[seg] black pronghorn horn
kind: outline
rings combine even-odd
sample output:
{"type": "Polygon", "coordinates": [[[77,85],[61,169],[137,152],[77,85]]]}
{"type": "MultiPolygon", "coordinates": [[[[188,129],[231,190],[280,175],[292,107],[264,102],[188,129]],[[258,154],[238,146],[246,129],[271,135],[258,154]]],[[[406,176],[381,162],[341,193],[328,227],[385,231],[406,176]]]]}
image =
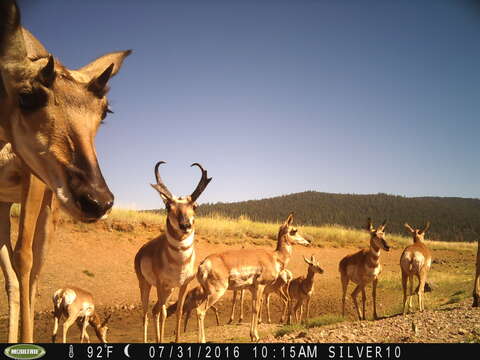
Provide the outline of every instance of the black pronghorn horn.
{"type": "Polygon", "coordinates": [[[191,200],[195,202],[205,189],[209,183],[212,179],[212,177],[208,178],[207,171],[203,169],[203,167],[198,163],[192,163],[191,167],[195,166],[199,167],[202,172],[202,176],[196,188],[191,195],[191,200]]]}
{"type": "Polygon", "coordinates": [[[164,161],[159,161],[155,166],[154,172],[157,184],[151,184],[152,187],[156,189],[159,193],[165,197],[170,200],[173,200],[173,196],[161,179],[159,172],[159,165],[167,163],[164,161]]]}

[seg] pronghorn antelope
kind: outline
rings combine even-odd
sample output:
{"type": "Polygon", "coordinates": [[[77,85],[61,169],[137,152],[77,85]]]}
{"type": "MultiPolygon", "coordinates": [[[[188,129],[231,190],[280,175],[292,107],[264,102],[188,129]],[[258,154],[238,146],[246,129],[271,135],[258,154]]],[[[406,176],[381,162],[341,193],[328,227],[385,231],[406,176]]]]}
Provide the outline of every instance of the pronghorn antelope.
{"type": "MultiPolygon", "coordinates": [[[[189,319],[193,310],[197,308],[204,299],[204,292],[202,287],[196,285],[196,287],[188,291],[187,295],[186,295],[184,303],[183,312],[185,315],[184,332],[186,332],[189,319]]],[[[167,317],[172,316],[177,310],[178,302],[173,303],[175,304],[170,305],[167,309],[167,317]]],[[[211,307],[215,314],[217,326],[221,325],[219,319],[218,311],[217,307],[213,306],[211,307]]]]}
{"type": "MultiPolygon", "coordinates": [[[[279,274],[276,280],[272,283],[267,285],[264,290],[264,299],[261,307],[265,306],[267,315],[267,322],[271,324],[270,307],[270,296],[274,293],[279,295],[284,305],[280,322],[284,323],[287,312],[289,299],[288,295],[288,291],[287,289],[290,282],[293,278],[293,275],[291,271],[287,269],[283,269],[279,274]]],[[[263,322],[262,321],[262,308],[259,314],[259,323],[263,322]]]]}
{"type": "Polygon", "coordinates": [[[244,249],[227,251],[210,255],[201,262],[198,268],[197,279],[205,291],[206,297],[203,303],[197,307],[197,313],[199,337],[199,342],[206,342],[205,336],[204,319],[206,311],[222,297],[227,290],[248,289],[252,292],[252,316],[250,334],[252,341],[258,341],[259,337],[257,327],[259,314],[265,286],[275,281],[281,271],[289,262],[292,252],[292,245],[296,243],[309,246],[309,241],[305,240],[292,225],[293,221],[293,214],[290,214],[284,224],[281,225],[278,234],[276,250],[270,251],[263,249],[244,249]]]}
{"type": "Polygon", "coordinates": [[[54,310],[53,309],[54,321],[54,327],[52,337],[52,342],[55,342],[58,329],[59,321],[63,316],[67,317],[63,324],[63,343],[66,343],[67,332],[71,325],[76,321],[78,326],[81,331],[81,343],[85,339],[90,342],[86,329],[89,324],[93,327],[98,338],[101,342],[106,343],[108,327],[106,326],[112,314],[109,314],[102,323],[99,317],[95,311],[95,307],[92,294],[89,292],[76,287],[65,287],[55,291],[53,298],[54,310]]]}
{"type": "Polygon", "coordinates": [[[143,309],[144,341],[147,342],[149,293],[153,285],[157,290],[157,302],[153,310],[156,326],[156,336],[157,342],[163,342],[165,321],[167,316],[166,305],[174,289],[179,287],[179,293],[177,311],[176,342],[179,341],[181,321],[188,284],[195,277],[194,220],[195,210],[197,206],[196,201],[212,179],[207,177],[207,171],[203,169],[201,165],[197,163],[190,165],[199,167],[202,173],[201,178],[196,188],[190,196],[180,197],[173,196],[161,179],[158,168],[165,162],[161,161],[155,165],[155,175],[157,183],[152,185],[159,193],[166,206],[167,213],[165,234],[158,237],[145,244],[137,253],[135,257],[135,269],[139,284],[143,309]]]}
{"type": "Polygon", "coordinates": [[[120,70],[123,60],[131,51],[122,51],[108,54],[77,70],[69,70],[50,54],[34,36],[20,25],[20,17],[18,8],[13,0],[0,0],[0,264],[5,277],[9,308],[8,342],[18,341],[18,320],[21,315],[21,342],[33,342],[33,319],[35,296],[39,274],[45,258],[49,239],[53,234],[58,202],[72,217],[85,222],[93,222],[104,216],[113,205],[113,196],[106,184],[99,167],[94,142],[95,135],[102,120],[110,110],[106,97],[108,80],[120,70]],[[21,203],[18,237],[14,250],[10,236],[10,210],[12,203],[21,203]]]}
{"type": "Polygon", "coordinates": [[[345,306],[347,287],[350,280],[357,285],[351,295],[359,318],[362,321],[362,316],[357,301],[358,292],[362,292],[362,311],[364,321],[365,319],[365,312],[366,298],[365,287],[372,281],[373,313],[374,319],[378,318],[376,307],[376,290],[378,281],[378,277],[382,269],[379,259],[381,249],[389,252],[389,247],[385,239],[385,235],[384,231],[386,224],[386,219],[376,230],[373,226],[369,217],[366,229],[370,234],[370,244],[369,248],[363,249],[353,254],[348,255],[341,260],[339,264],[339,271],[341,276],[342,290],[342,315],[345,316],[345,306]]]}
{"type": "Polygon", "coordinates": [[[430,290],[430,286],[426,283],[428,272],[431,266],[432,260],[431,252],[430,251],[424,242],[424,237],[430,226],[428,221],[423,229],[414,229],[407,223],[404,224],[405,228],[412,234],[414,243],[406,247],[403,252],[400,259],[400,264],[402,275],[403,301],[403,313],[405,313],[412,308],[413,286],[413,277],[416,276],[419,282],[418,286],[415,292],[418,294],[419,310],[424,311],[424,298],[423,300],[424,291],[430,290]],[[410,281],[410,289],[408,297],[407,295],[407,289],[408,281],[410,281]]]}
{"type": "Polygon", "coordinates": [[[304,257],[304,261],[307,263],[308,267],[306,276],[301,276],[294,279],[289,283],[287,290],[289,299],[288,324],[291,323],[292,312],[294,314],[296,322],[301,322],[303,313],[303,305],[305,302],[306,308],[306,319],[310,318],[309,317],[310,304],[311,298],[314,292],[314,277],[316,273],[323,275],[324,271],[320,266],[312,254],[310,260],[304,257]],[[295,305],[293,304],[294,300],[296,301],[295,305]]]}
{"type": "Polygon", "coordinates": [[[472,306],[475,307],[479,307],[480,305],[480,240],[478,240],[478,244],[476,262],[476,273],[474,282],[473,297],[473,302],[472,306]]]}

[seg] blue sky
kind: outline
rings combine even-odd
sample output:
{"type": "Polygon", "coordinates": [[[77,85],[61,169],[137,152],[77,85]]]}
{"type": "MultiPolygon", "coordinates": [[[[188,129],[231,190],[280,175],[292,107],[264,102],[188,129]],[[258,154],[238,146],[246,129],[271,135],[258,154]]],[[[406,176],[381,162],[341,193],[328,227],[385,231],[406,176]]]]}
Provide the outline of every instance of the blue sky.
{"type": "Polygon", "coordinates": [[[268,197],[307,190],[347,193],[388,193],[409,196],[445,196],[480,197],[479,135],[480,85],[480,10],[467,1],[305,1],[234,1],[216,0],[194,1],[32,1],[20,1],[24,24],[69,68],[81,67],[103,53],[125,49],[134,50],[117,77],[112,80],[109,98],[115,114],[109,115],[96,140],[102,171],[116,198],[116,205],[121,207],[158,208],[162,202],[149,184],[154,181],[153,166],[158,159],[169,162],[162,168],[162,176],[172,192],[178,195],[190,194],[200,177],[198,169],[188,167],[193,162],[201,162],[214,178],[199,202],[235,201],[268,197]]]}

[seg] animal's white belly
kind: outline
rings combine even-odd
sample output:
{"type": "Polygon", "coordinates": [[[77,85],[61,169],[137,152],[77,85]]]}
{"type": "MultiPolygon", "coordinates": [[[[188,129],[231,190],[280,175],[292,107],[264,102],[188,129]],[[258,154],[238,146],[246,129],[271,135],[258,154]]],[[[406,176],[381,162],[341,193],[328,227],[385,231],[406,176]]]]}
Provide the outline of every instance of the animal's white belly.
{"type": "Polygon", "coordinates": [[[230,270],[229,279],[229,289],[236,289],[248,286],[253,285],[255,280],[261,274],[262,268],[255,266],[249,266],[251,267],[233,268],[230,270]]]}

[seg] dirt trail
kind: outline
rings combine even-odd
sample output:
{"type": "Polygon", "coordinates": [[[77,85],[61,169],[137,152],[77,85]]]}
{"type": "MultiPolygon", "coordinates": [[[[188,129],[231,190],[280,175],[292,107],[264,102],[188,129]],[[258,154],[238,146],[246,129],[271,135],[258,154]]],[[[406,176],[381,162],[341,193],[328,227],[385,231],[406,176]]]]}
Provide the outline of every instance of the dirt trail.
{"type": "MultiPolygon", "coordinates": [[[[50,341],[52,325],[52,321],[50,312],[52,307],[51,296],[56,289],[67,284],[75,285],[91,291],[95,296],[97,308],[102,316],[106,312],[114,311],[111,321],[109,340],[113,342],[136,342],[142,339],[142,321],[137,280],[133,268],[133,257],[142,244],[159,234],[160,226],[138,226],[134,229],[118,227],[116,231],[101,224],[85,226],[66,223],[60,226],[55,241],[52,242],[41,279],[36,309],[35,337],[37,341],[50,341]]],[[[338,262],[343,256],[356,250],[352,248],[307,248],[296,245],[289,268],[296,276],[303,275],[307,269],[302,256],[315,255],[326,273],[315,277],[315,294],[311,306],[311,317],[326,314],[338,314],[340,310],[340,298],[341,294],[338,270],[338,262]]],[[[247,341],[249,332],[247,323],[250,318],[250,295],[246,296],[245,324],[222,326],[219,330],[215,325],[213,314],[206,317],[207,337],[208,341],[247,341]]],[[[207,254],[233,248],[231,246],[212,244],[204,237],[198,235],[196,239],[197,259],[199,263],[207,254]]],[[[383,275],[387,278],[398,273],[398,260],[402,250],[396,249],[387,253],[382,253],[383,275]]],[[[398,295],[380,286],[377,305],[380,314],[391,312],[392,304],[399,302],[398,295]]],[[[6,317],[7,311],[5,292],[0,291],[0,341],[6,341],[7,321],[6,317]]],[[[219,303],[222,324],[226,323],[230,314],[231,291],[219,303]]],[[[272,341],[271,333],[281,326],[264,324],[259,327],[261,338],[272,341]]],[[[272,299],[272,322],[279,322],[281,309],[279,300],[275,295],[272,299]]],[[[184,340],[196,341],[196,320],[192,318],[189,331],[184,340]]],[[[172,336],[174,319],[170,318],[167,322],[167,334],[172,336]]],[[[72,328],[69,338],[75,341],[79,338],[77,329],[72,328]]],[[[349,303],[347,319],[354,320],[353,306],[349,303]]],[[[436,252],[436,256],[454,256],[449,252],[436,252]]],[[[367,305],[367,318],[371,318],[371,306],[370,301],[367,305]]],[[[3,277],[0,277],[0,288],[3,288],[3,277]]],[[[353,329],[364,325],[353,323],[353,329]]],[[[359,338],[358,341],[372,341],[367,338],[359,338]]],[[[271,245],[262,247],[273,249],[274,241],[271,245]]],[[[153,326],[149,338],[153,340],[153,326]]],[[[331,341],[335,341],[335,335],[331,335],[331,341]]],[[[284,341],[294,341],[285,337],[284,341]]],[[[341,337],[337,341],[345,341],[341,337]]]]}

